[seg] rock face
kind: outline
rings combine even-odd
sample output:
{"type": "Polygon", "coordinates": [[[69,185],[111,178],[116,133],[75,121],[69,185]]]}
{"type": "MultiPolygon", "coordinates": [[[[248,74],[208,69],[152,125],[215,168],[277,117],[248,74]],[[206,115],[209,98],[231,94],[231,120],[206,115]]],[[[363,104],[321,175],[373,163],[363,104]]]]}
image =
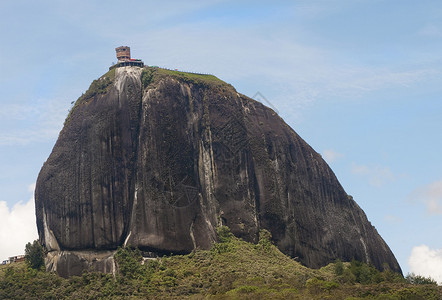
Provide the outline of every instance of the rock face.
{"type": "Polygon", "coordinates": [[[402,272],[395,257],[361,209],[346,193],[325,161],[273,111],[260,103],[236,92],[234,88],[212,76],[190,74],[149,68],[123,67],[109,72],[93,83],[87,93],[79,98],[68,117],[50,156],[42,168],[38,178],[35,195],[38,231],[41,241],[48,251],[47,268],[65,276],[77,274],[86,268],[108,272],[113,272],[112,254],[118,246],[131,245],[155,254],[187,253],[195,249],[208,249],[216,240],[215,227],[226,224],[235,235],[251,242],[256,242],[260,228],[270,230],[276,244],[282,252],[299,259],[306,266],[318,268],[338,258],[344,261],[355,259],[373,264],[380,270],[385,262],[393,271],[402,272]]]}

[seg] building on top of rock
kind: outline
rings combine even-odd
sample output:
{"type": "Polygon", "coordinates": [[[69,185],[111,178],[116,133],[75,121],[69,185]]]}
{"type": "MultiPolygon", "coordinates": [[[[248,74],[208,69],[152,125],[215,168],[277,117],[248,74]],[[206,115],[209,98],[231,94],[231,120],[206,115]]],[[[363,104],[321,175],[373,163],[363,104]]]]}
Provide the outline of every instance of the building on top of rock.
{"type": "Polygon", "coordinates": [[[119,62],[126,61],[130,61],[131,57],[130,51],[130,47],[126,46],[121,46],[114,49],[116,50],[116,54],[118,61],[119,62]]]}
{"type": "Polygon", "coordinates": [[[135,59],[131,58],[130,49],[130,47],[126,46],[122,46],[115,48],[116,52],[116,56],[118,60],[117,64],[113,65],[108,69],[111,69],[121,67],[131,66],[140,67],[144,67],[144,62],[140,59],[135,59]]]}

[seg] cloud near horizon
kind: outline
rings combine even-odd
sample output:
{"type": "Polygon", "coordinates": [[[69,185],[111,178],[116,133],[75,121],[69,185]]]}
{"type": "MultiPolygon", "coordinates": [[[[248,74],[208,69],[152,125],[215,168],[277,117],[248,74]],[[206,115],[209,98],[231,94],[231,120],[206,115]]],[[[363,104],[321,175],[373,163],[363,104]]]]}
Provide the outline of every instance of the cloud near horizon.
{"type": "Polygon", "coordinates": [[[442,284],[442,249],[432,249],[425,245],[413,247],[411,254],[408,261],[410,268],[410,272],[415,274],[433,278],[435,280],[440,284],[442,284]]]}
{"type": "MultiPolygon", "coordinates": [[[[0,262],[11,256],[24,254],[25,244],[38,238],[36,223],[34,198],[33,195],[26,203],[18,202],[10,210],[6,201],[0,201],[0,240],[2,241],[0,244],[0,262]]],[[[29,185],[29,191],[33,194],[35,188],[35,184],[29,185]]]]}

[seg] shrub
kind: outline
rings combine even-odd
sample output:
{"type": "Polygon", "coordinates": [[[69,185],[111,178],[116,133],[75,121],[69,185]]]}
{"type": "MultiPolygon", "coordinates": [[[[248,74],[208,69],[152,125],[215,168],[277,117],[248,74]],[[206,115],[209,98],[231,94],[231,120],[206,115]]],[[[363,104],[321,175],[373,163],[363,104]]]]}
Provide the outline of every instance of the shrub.
{"type": "Polygon", "coordinates": [[[382,275],[382,280],[386,282],[395,283],[405,283],[407,282],[402,275],[403,274],[393,272],[388,265],[389,264],[384,264],[383,266],[384,270],[381,275],[382,275]]]}
{"type": "Polygon", "coordinates": [[[259,241],[257,246],[266,252],[270,252],[271,248],[272,250],[272,245],[273,245],[271,240],[272,236],[270,232],[268,230],[262,229],[259,232],[259,241]]]}
{"type": "Polygon", "coordinates": [[[216,231],[219,242],[214,244],[211,249],[210,251],[214,254],[218,254],[227,253],[232,251],[236,248],[233,242],[234,236],[230,231],[229,227],[225,226],[221,226],[216,229],[216,231]]]}
{"type": "Polygon", "coordinates": [[[363,284],[380,283],[382,280],[381,272],[372,266],[368,265],[367,264],[356,260],[352,260],[350,267],[351,272],[353,273],[356,278],[356,282],[363,284]]]}
{"type": "Polygon", "coordinates": [[[407,282],[411,284],[424,284],[437,285],[437,282],[433,279],[430,277],[426,277],[419,275],[417,275],[413,273],[409,273],[406,277],[407,282]]]}
{"type": "Polygon", "coordinates": [[[221,226],[216,229],[216,232],[220,243],[226,243],[231,241],[234,236],[231,232],[228,226],[221,226]]]}
{"type": "Polygon", "coordinates": [[[319,293],[327,291],[329,293],[333,290],[339,287],[339,284],[333,281],[326,281],[315,277],[306,281],[306,286],[310,293],[313,294],[319,294],[319,293]]]}
{"type": "Polygon", "coordinates": [[[115,260],[117,264],[120,275],[127,279],[135,279],[143,274],[143,267],[141,264],[143,258],[139,249],[136,249],[128,247],[119,248],[118,249],[114,256],[115,260]]]}
{"type": "Polygon", "coordinates": [[[25,260],[28,266],[33,269],[39,270],[43,269],[44,265],[44,256],[45,256],[43,248],[38,240],[35,240],[32,244],[28,242],[25,247],[25,260]]]}
{"type": "Polygon", "coordinates": [[[339,278],[343,281],[341,282],[353,284],[356,282],[356,277],[349,268],[346,268],[343,272],[342,276],[339,278]]]}
{"type": "Polygon", "coordinates": [[[337,259],[335,263],[335,273],[338,277],[339,276],[343,275],[344,271],[344,266],[343,262],[339,259],[337,259]]]}
{"type": "Polygon", "coordinates": [[[235,289],[236,292],[240,294],[245,294],[252,293],[258,290],[258,287],[256,286],[251,286],[245,285],[247,286],[241,286],[235,289]]]}

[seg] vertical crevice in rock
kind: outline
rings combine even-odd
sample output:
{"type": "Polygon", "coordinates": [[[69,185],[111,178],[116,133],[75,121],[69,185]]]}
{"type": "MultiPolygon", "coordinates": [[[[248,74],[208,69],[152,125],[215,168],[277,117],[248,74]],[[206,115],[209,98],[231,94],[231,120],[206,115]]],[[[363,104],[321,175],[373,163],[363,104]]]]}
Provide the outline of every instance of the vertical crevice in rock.
{"type": "Polygon", "coordinates": [[[218,222],[219,206],[214,193],[214,186],[215,177],[214,175],[215,171],[213,153],[213,147],[209,106],[209,100],[206,90],[203,94],[202,103],[201,131],[201,135],[199,145],[198,172],[199,180],[202,190],[202,195],[198,197],[200,205],[203,221],[206,225],[211,237],[212,242],[216,240],[215,228],[218,222]]]}

